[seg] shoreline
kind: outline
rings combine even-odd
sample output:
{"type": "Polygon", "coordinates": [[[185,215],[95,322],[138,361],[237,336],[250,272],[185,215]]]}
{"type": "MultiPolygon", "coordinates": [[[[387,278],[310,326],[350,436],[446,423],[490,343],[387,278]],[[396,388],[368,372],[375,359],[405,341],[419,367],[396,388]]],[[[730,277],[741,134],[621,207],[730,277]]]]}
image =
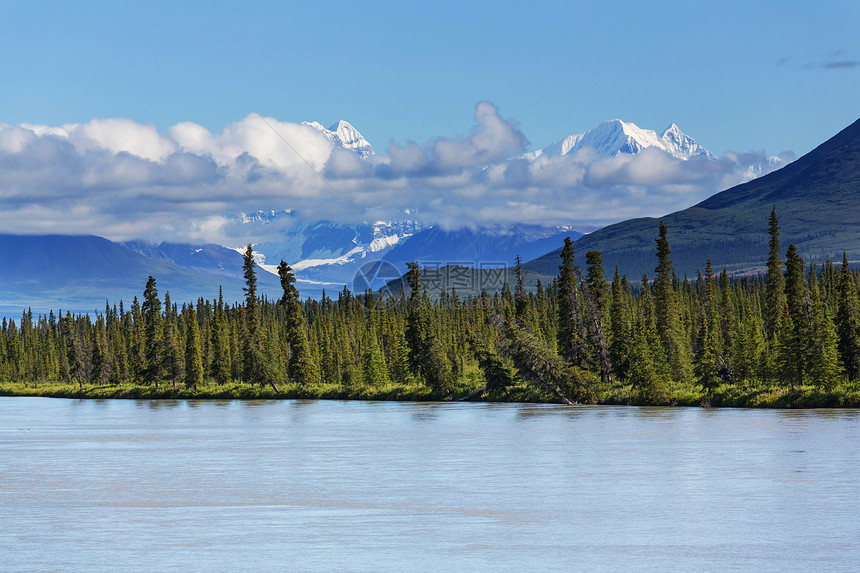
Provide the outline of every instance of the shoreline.
{"type": "MultiPolygon", "coordinates": [[[[124,384],[109,386],[84,386],[62,383],[41,383],[35,386],[6,382],[0,384],[0,397],[39,397],[81,399],[135,399],[164,400],[185,399],[208,400],[293,400],[297,399],[334,400],[441,402],[538,403],[560,403],[555,399],[526,386],[518,386],[501,393],[484,393],[465,401],[477,388],[461,386],[446,395],[435,392],[426,386],[394,384],[382,387],[359,386],[350,389],[339,385],[319,385],[304,387],[294,384],[283,385],[277,392],[269,386],[235,383],[220,385],[209,384],[201,388],[124,384]]],[[[606,389],[592,405],[739,408],[802,409],[825,408],[860,408],[860,387],[841,385],[829,390],[811,386],[802,386],[793,390],[762,386],[743,388],[735,386],[720,387],[710,396],[697,392],[669,392],[663,401],[646,401],[630,386],[615,386],[606,389]]]]}

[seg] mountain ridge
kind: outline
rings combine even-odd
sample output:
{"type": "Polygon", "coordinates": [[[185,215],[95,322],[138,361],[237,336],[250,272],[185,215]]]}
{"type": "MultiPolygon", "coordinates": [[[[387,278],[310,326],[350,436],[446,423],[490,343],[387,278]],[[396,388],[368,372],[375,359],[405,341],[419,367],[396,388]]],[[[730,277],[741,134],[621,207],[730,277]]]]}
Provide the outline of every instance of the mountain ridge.
{"type": "Polygon", "coordinates": [[[541,156],[556,157],[575,153],[587,147],[594,149],[601,156],[614,157],[620,154],[635,155],[647,148],[656,148],[674,157],[685,160],[695,157],[700,157],[710,160],[717,159],[709,151],[697,143],[694,139],[683,132],[673,123],[660,134],[653,130],[644,129],[631,122],[625,122],[619,119],[613,119],[601,123],[579,134],[570,135],[526,156],[530,159],[535,159],[541,156]]]}
{"type": "MultiPolygon", "coordinates": [[[[169,291],[174,301],[180,303],[197,300],[201,296],[210,300],[217,297],[219,285],[223,288],[225,301],[242,300],[241,262],[234,273],[214,273],[192,268],[183,268],[161,256],[146,256],[123,244],[93,235],[0,235],[0,314],[15,315],[28,306],[38,312],[56,311],[89,312],[104,308],[106,298],[110,304],[119,304],[121,299],[129,306],[136,295],[140,299],[149,275],[156,278],[160,297],[169,291]]],[[[280,286],[276,277],[259,277],[260,292],[278,296],[280,286]]]]}
{"type": "Polygon", "coordinates": [[[369,141],[351,124],[344,120],[340,120],[328,128],[315,121],[309,122],[302,122],[302,124],[316,129],[334,144],[340,147],[355,152],[361,159],[370,159],[375,155],[375,151],[369,141]]]}

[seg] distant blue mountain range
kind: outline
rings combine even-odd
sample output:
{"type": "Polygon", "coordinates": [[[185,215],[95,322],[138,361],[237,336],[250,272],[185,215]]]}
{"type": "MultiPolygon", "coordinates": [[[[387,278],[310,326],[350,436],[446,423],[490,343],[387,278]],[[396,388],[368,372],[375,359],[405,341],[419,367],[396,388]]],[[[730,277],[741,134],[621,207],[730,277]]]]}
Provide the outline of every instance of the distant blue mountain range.
{"type": "MultiPolygon", "coordinates": [[[[28,307],[37,312],[57,311],[90,312],[104,309],[106,297],[112,305],[122,300],[128,306],[136,295],[140,299],[149,275],[155,276],[161,297],[169,291],[174,302],[196,301],[200,297],[211,299],[217,298],[219,285],[223,286],[225,299],[230,301],[243,299],[241,275],[242,257],[237,252],[215,246],[206,246],[198,254],[194,248],[169,245],[162,251],[156,249],[146,255],[128,246],[95,236],[74,236],[46,235],[42,236],[0,235],[0,315],[15,316],[28,307]],[[170,252],[177,254],[178,262],[165,255],[170,252]]],[[[280,288],[277,277],[261,273],[261,292],[278,297],[280,288]]]]}
{"type": "MultiPolygon", "coordinates": [[[[172,301],[180,304],[200,298],[215,299],[221,287],[227,302],[243,300],[242,255],[238,250],[214,244],[196,245],[165,242],[156,244],[140,241],[114,242],[96,236],[29,235],[0,235],[0,315],[16,317],[27,307],[38,313],[53,311],[91,312],[104,310],[105,303],[129,305],[135,296],[141,298],[148,276],[155,276],[160,296],[170,291],[172,301]]],[[[565,236],[578,237],[582,234],[565,227],[516,226],[506,230],[444,230],[433,227],[397,238],[394,244],[374,243],[374,229],[326,222],[308,226],[309,231],[304,241],[294,245],[302,256],[329,256],[325,259],[304,259],[297,266],[298,287],[303,297],[319,298],[324,290],[333,296],[345,286],[351,290],[361,289],[364,285],[353,280],[369,262],[383,259],[402,272],[410,261],[439,266],[453,263],[478,267],[512,265],[517,254],[527,261],[561,244],[565,236]],[[364,250],[355,246],[366,243],[364,250]]],[[[280,299],[282,289],[274,271],[281,257],[267,258],[260,252],[260,266],[257,271],[259,295],[280,299]]]]}

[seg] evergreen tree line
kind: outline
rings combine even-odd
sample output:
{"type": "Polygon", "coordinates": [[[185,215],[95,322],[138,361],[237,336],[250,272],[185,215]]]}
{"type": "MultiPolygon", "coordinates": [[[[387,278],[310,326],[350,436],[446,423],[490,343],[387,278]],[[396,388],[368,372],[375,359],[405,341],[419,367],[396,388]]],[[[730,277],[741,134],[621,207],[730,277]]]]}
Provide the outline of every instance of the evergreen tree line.
{"type": "Polygon", "coordinates": [[[3,320],[0,329],[0,380],[30,385],[63,382],[83,387],[128,384],[194,388],[240,382],[270,387],[276,392],[287,383],[305,387],[331,383],[347,390],[395,385],[423,385],[440,399],[465,389],[464,397],[502,397],[514,387],[530,386],[549,399],[570,403],[599,401],[609,387],[628,386],[647,403],[665,403],[670,387],[698,388],[707,395],[718,387],[762,383],[789,389],[810,384],[826,390],[860,377],[860,276],[843,255],[842,265],[829,261],[820,268],[806,265],[793,244],[783,254],[779,241],[779,223],[774,209],[769,220],[770,250],[766,274],[733,278],[724,269],[718,274],[707,259],[695,280],[679,279],[673,269],[667,229],[661,221],[656,242],[657,257],[653,279],[645,275],[634,284],[616,268],[612,281],[607,281],[599,251],[585,253],[585,273],[577,266],[573,241],[565,240],[557,279],[527,293],[519,260],[513,293],[506,284],[500,293],[461,298],[452,290],[433,300],[425,290],[417,263],[408,264],[407,287],[398,297],[381,298],[370,291],[354,295],[345,288],[334,299],[324,294],[321,300],[300,300],[291,268],[283,260],[278,268],[284,295],[277,301],[257,296],[256,267],[250,245],[244,253],[245,301],[230,305],[219,298],[177,305],[166,292],[161,299],[154,277],[149,277],[142,295],[127,308],[123,302],[92,314],[39,315],[24,312],[19,322],[3,320]]]}

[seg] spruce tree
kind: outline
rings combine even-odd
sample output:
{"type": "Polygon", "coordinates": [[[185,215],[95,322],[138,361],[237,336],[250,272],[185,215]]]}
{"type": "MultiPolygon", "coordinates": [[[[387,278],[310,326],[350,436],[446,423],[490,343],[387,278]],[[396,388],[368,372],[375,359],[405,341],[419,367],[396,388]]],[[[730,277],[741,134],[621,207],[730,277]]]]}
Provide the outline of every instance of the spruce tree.
{"type": "Polygon", "coordinates": [[[145,334],[145,326],[141,306],[136,295],[133,299],[132,306],[130,313],[130,320],[127,321],[127,325],[130,330],[127,339],[129,345],[130,365],[131,376],[135,382],[141,380],[145,377],[146,365],[145,334]]]}
{"type": "Polygon", "coordinates": [[[220,386],[230,381],[232,377],[231,366],[230,341],[229,326],[226,315],[223,300],[223,292],[219,286],[219,297],[215,307],[214,317],[213,322],[210,328],[211,332],[211,347],[212,357],[210,366],[212,377],[220,386]]]}
{"type": "Polygon", "coordinates": [[[817,278],[817,273],[810,274],[810,296],[812,305],[813,319],[812,346],[809,358],[809,365],[810,375],[814,383],[827,389],[831,389],[837,383],[843,372],[838,353],[838,338],[832,320],[825,304],[821,298],[817,278]]]}
{"type": "Polygon", "coordinates": [[[659,236],[656,240],[658,261],[655,271],[655,278],[653,288],[653,295],[656,327],[665,356],[671,368],[673,376],[677,382],[686,378],[688,366],[686,351],[681,339],[681,328],[677,294],[674,287],[675,277],[672,261],[669,257],[671,252],[668,240],[666,227],[661,219],[659,229],[659,236]]]}
{"type": "MultiPolygon", "coordinates": [[[[78,384],[80,388],[83,388],[84,383],[88,381],[88,360],[85,356],[85,350],[80,337],[74,318],[67,312],[66,317],[61,320],[68,367],[68,377],[70,382],[74,382],[78,384]]],[[[16,342],[17,334],[17,329],[13,321],[8,328],[13,335],[11,343],[16,342]]]]}
{"type": "Polygon", "coordinates": [[[524,283],[523,271],[520,257],[517,254],[515,262],[515,274],[516,278],[515,297],[515,315],[518,321],[524,323],[528,320],[529,308],[529,302],[524,283]]]}
{"type": "Polygon", "coordinates": [[[185,365],[184,380],[186,388],[195,388],[203,384],[204,374],[202,359],[201,341],[196,313],[193,305],[189,305],[185,317],[186,322],[185,365]]]}
{"type": "Polygon", "coordinates": [[[860,374],[860,303],[856,286],[850,270],[847,256],[844,251],[838,286],[838,308],[836,316],[836,325],[838,336],[838,351],[845,372],[850,381],[856,380],[860,374]]]}
{"type": "Polygon", "coordinates": [[[785,299],[788,306],[790,315],[795,322],[806,313],[807,286],[804,269],[804,261],[797,251],[795,244],[790,244],[787,251],[785,264],[786,268],[785,283],[785,299]]]}
{"type": "Polygon", "coordinates": [[[158,383],[163,377],[163,328],[161,312],[161,302],[158,297],[156,281],[150,274],[144,293],[144,300],[141,308],[144,322],[144,339],[145,359],[144,380],[148,383],[153,384],[158,388],[158,383]]]}
{"type": "Polygon", "coordinates": [[[423,372],[427,351],[423,337],[424,333],[423,318],[423,308],[424,304],[422,292],[423,288],[421,276],[417,263],[412,262],[407,264],[408,269],[407,280],[410,290],[405,330],[405,337],[409,351],[409,360],[410,370],[415,374],[421,376],[423,372]]]}
{"type": "Polygon", "coordinates": [[[795,386],[802,383],[802,366],[801,357],[798,353],[795,329],[787,303],[783,308],[783,312],[778,324],[778,329],[774,339],[776,352],[775,361],[775,377],[779,382],[789,385],[793,391],[795,386]]]}
{"type": "Polygon", "coordinates": [[[803,383],[804,375],[809,369],[810,352],[812,347],[812,324],[813,318],[810,298],[804,272],[804,263],[794,244],[790,244],[786,254],[785,297],[788,314],[791,318],[792,328],[790,339],[781,342],[786,351],[791,352],[796,356],[788,362],[794,366],[790,373],[786,373],[792,385],[803,383]]]}
{"type": "Polygon", "coordinates": [[[390,379],[399,384],[407,384],[411,382],[412,376],[410,365],[410,359],[409,346],[402,331],[400,331],[396,340],[395,351],[393,359],[389,361],[390,379]]]}
{"type": "Polygon", "coordinates": [[[608,296],[609,298],[608,287],[609,283],[606,281],[601,252],[597,250],[586,251],[587,274],[586,281],[592,295],[595,304],[600,313],[606,312],[608,296]]]}
{"type": "Polygon", "coordinates": [[[242,344],[243,364],[242,378],[247,382],[256,383],[263,385],[267,384],[264,368],[262,352],[263,345],[261,339],[259,304],[259,300],[256,293],[256,263],[254,259],[252,247],[249,243],[243,256],[243,274],[246,286],[242,288],[245,294],[244,327],[242,344]]]}
{"type": "Polygon", "coordinates": [[[609,354],[614,374],[622,380],[627,379],[630,362],[630,319],[627,304],[627,294],[622,284],[617,264],[611,288],[611,294],[609,315],[610,323],[610,343],[609,354]]]}
{"type": "Polygon", "coordinates": [[[780,257],[779,227],[777,215],[774,207],[769,219],[769,254],[767,262],[767,274],[765,286],[765,299],[764,303],[765,319],[765,328],[768,338],[773,338],[778,330],[779,322],[783,314],[783,309],[785,302],[785,278],[783,274],[782,261],[780,257]]]}
{"type": "Polygon", "coordinates": [[[724,266],[720,276],[719,282],[720,292],[720,301],[718,317],[720,325],[722,347],[721,350],[721,356],[728,357],[732,355],[734,346],[734,338],[736,330],[734,305],[731,286],[727,270],[724,266]]]}
{"type": "Polygon", "coordinates": [[[714,389],[719,383],[719,377],[718,372],[720,368],[719,345],[719,333],[716,322],[716,291],[711,262],[709,258],[707,261],[703,295],[697,334],[694,372],[702,386],[709,391],[714,389]]]}
{"type": "Polygon", "coordinates": [[[112,376],[113,366],[107,339],[105,323],[103,315],[98,315],[92,339],[92,356],[93,372],[92,377],[94,382],[99,385],[107,384],[112,376]]]}
{"type": "Polygon", "coordinates": [[[562,263],[559,269],[557,288],[558,328],[557,332],[558,350],[562,357],[573,366],[580,367],[582,364],[584,345],[577,287],[576,271],[574,263],[574,246],[572,240],[567,236],[561,253],[562,263]]]}
{"type": "Polygon", "coordinates": [[[384,356],[379,346],[376,334],[372,328],[368,334],[369,340],[365,350],[362,362],[362,372],[364,383],[369,386],[376,387],[383,387],[390,383],[388,372],[384,356]]]}
{"type": "Polygon", "coordinates": [[[259,301],[256,292],[257,291],[256,264],[253,253],[252,245],[248,244],[243,255],[243,277],[245,281],[245,287],[242,288],[245,295],[245,304],[246,320],[251,334],[255,336],[259,323],[259,312],[258,305],[259,301]]]}
{"type": "Polygon", "coordinates": [[[302,385],[317,382],[317,368],[311,357],[302,307],[299,297],[299,293],[295,286],[295,277],[290,266],[283,259],[278,266],[278,272],[283,292],[281,302],[286,312],[285,322],[287,338],[290,348],[290,357],[288,362],[287,371],[290,380],[302,385]]]}

